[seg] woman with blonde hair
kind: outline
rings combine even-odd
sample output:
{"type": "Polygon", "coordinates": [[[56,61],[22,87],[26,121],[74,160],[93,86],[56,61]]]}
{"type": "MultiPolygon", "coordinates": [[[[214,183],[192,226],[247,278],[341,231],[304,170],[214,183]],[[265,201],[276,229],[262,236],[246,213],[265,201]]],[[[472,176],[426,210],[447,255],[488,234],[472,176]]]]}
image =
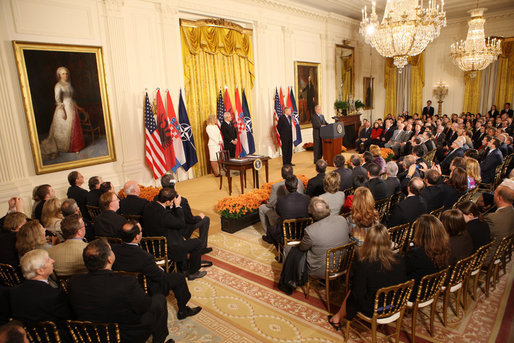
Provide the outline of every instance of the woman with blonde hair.
{"type": "Polygon", "coordinates": [[[348,219],[351,231],[351,236],[361,245],[368,230],[371,226],[379,222],[379,216],[378,212],[375,208],[375,201],[370,190],[366,187],[360,187],[355,190],[351,211],[351,215],[348,219]]]}
{"type": "Polygon", "coordinates": [[[386,162],[382,156],[381,157],[380,146],[372,144],[374,145],[370,145],[369,151],[372,153],[373,157],[372,162],[376,164],[380,167],[380,173],[384,173],[386,170],[386,162]]]}
{"type": "Polygon", "coordinates": [[[480,165],[478,161],[476,159],[472,158],[467,158],[466,161],[466,165],[467,181],[468,191],[475,189],[480,182],[481,182],[481,178],[480,173],[481,175],[480,165]]]}
{"type": "Polygon", "coordinates": [[[340,309],[333,317],[329,315],[329,323],[337,329],[341,327],[340,323],[342,318],[350,320],[359,312],[371,318],[376,294],[380,288],[402,283],[406,280],[406,270],[404,261],[399,255],[394,253],[391,248],[392,244],[387,228],[381,224],[375,224],[368,231],[363,245],[359,250],[358,259],[355,263],[354,273],[351,285],[351,290],[346,296],[340,309]]]}
{"type": "Polygon", "coordinates": [[[209,115],[207,122],[206,131],[209,138],[208,144],[209,154],[209,160],[214,174],[217,178],[219,175],[219,168],[217,160],[217,152],[220,151],[223,144],[223,139],[220,130],[217,125],[217,121],[215,115],[209,115]]]}
{"type": "Polygon", "coordinates": [[[16,248],[20,257],[29,251],[36,249],[41,249],[48,250],[51,246],[47,241],[45,237],[45,230],[41,224],[37,220],[33,220],[26,223],[21,227],[17,233],[16,240],[16,248]]]}
{"type": "Polygon", "coordinates": [[[42,223],[45,228],[49,231],[57,235],[60,241],[64,241],[64,240],[60,226],[62,219],[64,218],[61,212],[61,201],[57,198],[52,198],[47,200],[43,206],[42,213],[42,223]]]}
{"type": "Polygon", "coordinates": [[[345,200],[345,195],[343,191],[339,191],[341,178],[338,172],[333,171],[325,175],[324,182],[324,188],[325,192],[319,196],[328,202],[330,210],[330,215],[339,215],[340,211],[344,204],[345,200]]]}

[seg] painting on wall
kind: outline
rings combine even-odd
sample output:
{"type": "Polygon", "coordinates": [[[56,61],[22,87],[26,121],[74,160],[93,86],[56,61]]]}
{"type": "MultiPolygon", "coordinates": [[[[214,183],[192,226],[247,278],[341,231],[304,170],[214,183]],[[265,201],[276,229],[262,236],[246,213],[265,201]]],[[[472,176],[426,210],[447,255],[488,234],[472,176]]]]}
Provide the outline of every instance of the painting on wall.
{"type": "Polygon", "coordinates": [[[309,127],[311,124],[311,116],[315,113],[314,109],[316,105],[320,104],[321,97],[319,85],[321,81],[320,64],[318,63],[303,62],[295,61],[295,87],[297,103],[299,115],[299,120],[302,128],[309,127]]]}
{"type": "Polygon", "coordinates": [[[364,109],[366,110],[373,109],[374,107],[374,78],[372,77],[364,77],[363,80],[363,84],[364,104],[365,104],[364,109]]]}
{"type": "Polygon", "coordinates": [[[112,131],[103,60],[102,48],[98,47],[22,42],[13,41],[13,45],[24,104],[26,117],[36,174],[47,173],[102,163],[116,161],[112,131]]]}

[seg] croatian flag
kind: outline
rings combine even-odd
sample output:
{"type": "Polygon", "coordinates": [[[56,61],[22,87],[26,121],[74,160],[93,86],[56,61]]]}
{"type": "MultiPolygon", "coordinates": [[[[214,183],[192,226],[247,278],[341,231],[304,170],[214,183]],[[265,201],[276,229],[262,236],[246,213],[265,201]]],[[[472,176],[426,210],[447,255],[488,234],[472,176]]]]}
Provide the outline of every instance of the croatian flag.
{"type": "Polygon", "coordinates": [[[255,151],[255,146],[253,134],[253,130],[251,118],[249,108],[246,97],[244,88],[243,90],[242,97],[242,110],[244,114],[244,118],[246,127],[248,144],[248,154],[253,154],[255,151]]]}
{"type": "Polygon", "coordinates": [[[301,129],[299,121],[299,113],[298,113],[295,99],[293,91],[292,87],[290,90],[290,97],[291,105],[287,104],[292,107],[293,127],[293,140],[294,146],[297,146],[302,142],[301,129]]]}
{"type": "Polygon", "coordinates": [[[279,98],[278,90],[276,88],[276,91],[274,101],[274,129],[277,137],[277,141],[278,141],[280,147],[282,147],[280,136],[280,135],[277,128],[279,118],[283,113],[282,114],[282,109],[281,102],[279,98]]]}
{"type": "Polygon", "coordinates": [[[225,108],[227,112],[231,113],[232,117],[231,122],[235,125],[238,134],[235,152],[235,156],[238,157],[243,153],[243,148],[241,144],[241,139],[239,136],[238,119],[236,115],[234,114],[234,110],[231,104],[231,102],[228,91],[228,88],[225,88],[224,100],[225,104],[225,108]]]}
{"type": "Polygon", "coordinates": [[[192,131],[189,119],[187,113],[183,98],[180,90],[179,101],[179,115],[180,129],[183,146],[186,158],[186,162],[182,166],[186,172],[187,171],[198,162],[196,150],[192,131]]]}
{"type": "Polygon", "coordinates": [[[238,88],[236,88],[235,97],[236,106],[237,114],[237,127],[239,140],[241,144],[242,149],[239,157],[243,157],[247,155],[249,150],[247,135],[247,131],[245,121],[244,114],[242,110],[241,101],[240,101],[238,88]]]}
{"type": "Polygon", "coordinates": [[[160,90],[157,90],[156,99],[156,107],[157,123],[157,127],[161,141],[166,162],[165,168],[168,170],[175,168],[177,164],[175,153],[173,148],[172,133],[168,119],[165,111],[163,102],[161,97],[160,90]]]}
{"type": "Polygon", "coordinates": [[[186,158],[182,142],[180,131],[180,125],[177,119],[172,100],[168,90],[166,100],[167,114],[170,125],[170,128],[172,133],[173,147],[177,161],[177,163],[172,169],[175,174],[179,167],[186,163],[186,158]]]}

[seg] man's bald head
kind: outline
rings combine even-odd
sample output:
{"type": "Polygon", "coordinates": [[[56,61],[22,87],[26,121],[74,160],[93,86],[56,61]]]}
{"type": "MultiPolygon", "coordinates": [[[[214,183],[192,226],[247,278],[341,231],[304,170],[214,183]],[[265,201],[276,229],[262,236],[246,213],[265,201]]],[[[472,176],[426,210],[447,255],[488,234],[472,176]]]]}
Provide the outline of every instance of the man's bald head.
{"type": "Polygon", "coordinates": [[[424,188],[424,183],[422,179],[418,177],[414,177],[416,178],[411,179],[408,185],[408,188],[409,194],[416,195],[420,195],[421,192],[424,188]]]}
{"type": "Polygon", "coordinates": [[[138,184],[136,181],[130,180],[131,181],[127,181],[124,185],[124,191],[126,195],[134,195],[139,196],[140,194],[140,189],[138,184]]]}

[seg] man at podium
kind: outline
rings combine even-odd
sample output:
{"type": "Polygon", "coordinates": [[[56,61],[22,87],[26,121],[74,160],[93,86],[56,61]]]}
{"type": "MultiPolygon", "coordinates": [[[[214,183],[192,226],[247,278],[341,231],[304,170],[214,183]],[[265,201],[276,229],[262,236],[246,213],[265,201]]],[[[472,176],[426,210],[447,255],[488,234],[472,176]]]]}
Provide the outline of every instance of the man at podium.
{"type": "Polygon", "coordinates": [[[311,121],[313,130],[313,136],[314,164],[318,160],[322,158],[323,154],[322,153],[322,143],[320,133],[320,128],[323,126],[328,124],[325,119],[323,114],[321,114],[321,109],[320,105],[315,105],[315,114],[311,117],[311,121]]]}

